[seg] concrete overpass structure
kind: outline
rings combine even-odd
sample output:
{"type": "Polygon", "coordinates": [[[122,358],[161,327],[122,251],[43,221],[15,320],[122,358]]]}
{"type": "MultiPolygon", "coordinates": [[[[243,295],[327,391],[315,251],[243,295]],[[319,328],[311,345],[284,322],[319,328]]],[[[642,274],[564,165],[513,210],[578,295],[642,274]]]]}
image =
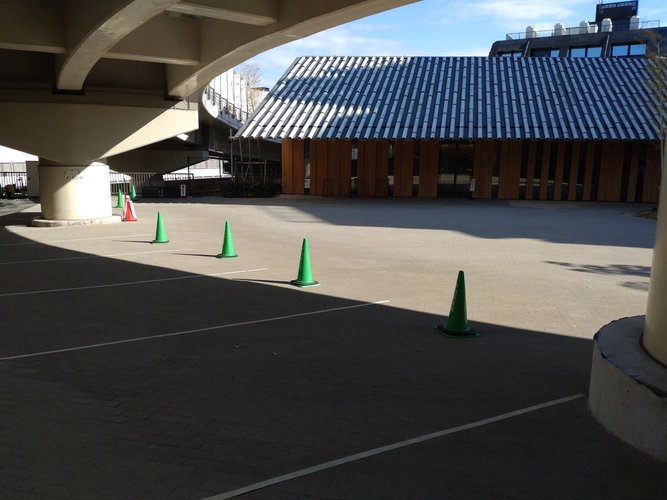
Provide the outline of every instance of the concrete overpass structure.
{"type": "Polygon", "coordinates": [[[38,156],[43,216],[48,219],[81,220],[111,217],[108,193],[108,166],[91,164],[125,152],[195,130],[199,127],[199,92],[217,75],[268,49],[343,23],[416,1],[412,0],[334,0],[323,2],[296,0],[108,0],[92,2],[88,0],[8,0],[0,3],[0,112],[5,119],[0,124],[0,144],[38,156]]]}

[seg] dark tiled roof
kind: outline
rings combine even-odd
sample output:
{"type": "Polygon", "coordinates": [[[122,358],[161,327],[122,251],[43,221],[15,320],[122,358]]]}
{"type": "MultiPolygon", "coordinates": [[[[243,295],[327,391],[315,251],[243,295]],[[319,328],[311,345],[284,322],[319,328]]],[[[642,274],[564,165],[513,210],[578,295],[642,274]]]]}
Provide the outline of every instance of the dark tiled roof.
{"type": "Polygon", "coordinates": [[[239,131],[237,136],[259,138],[362,139],[421,139],[462,140],[485,139],[588,139],[655,140],[658,135],[646,85],[646,60],[641,58],[603,58],[405,57],[301,57],[295,61],[272,90],[249,121],[239,131]]]}

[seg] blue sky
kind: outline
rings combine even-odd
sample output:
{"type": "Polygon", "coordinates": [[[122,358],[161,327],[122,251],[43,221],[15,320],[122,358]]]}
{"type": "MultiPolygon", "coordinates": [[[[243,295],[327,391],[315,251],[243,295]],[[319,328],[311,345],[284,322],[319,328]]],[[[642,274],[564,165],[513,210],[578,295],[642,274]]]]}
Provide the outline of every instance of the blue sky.
{"type": "MultiPolygon", "coordinates": [[[[493,41],[504,39],[506,34],[525,31],[526,26],[532,25],[538,30],[553,29],[554,24],[559,22],[568,27],[576,26],[583,20],[594,21],[597,1],[593,0],[513,0],[425,0],[346,24],[282,46],[259,55],[247,62],[260,64],[263,86],[272,87],[296,57],[304,55],[343,55],[358,56],[362,55],[427,56],[487,56],[493,41]]],[[[661,20],[661,26],[667,25],[667,0],[639,0],[638,13],[642,21],[661,20]]]]}
{"type": "MultiPolygon", "coordinates": [[[[532,25],[538,30],[552,29],[555,23],[561,22],[568,27],[577,26],[581,20],[595,20],[595,0],[424,0],[412,4],[346,24],[282,46],[259,55],[246,62],[259,64],[262,71],[263,86],[272,87],[282,75],[296,57],[304,55],[335,55],[454,56],[487,56],[493,41],[504,39],[506,34],[525,31],[526,26],[532,25]]],[[[667,25],[667,0],[639,0],[639,15],[642,21],[659,20],[661,26],[667,25]]],[[[26,159],[37,159],[23,153],[16,153],[0,146],[0,160],[5,161],[22,161],[26,159]]]]}

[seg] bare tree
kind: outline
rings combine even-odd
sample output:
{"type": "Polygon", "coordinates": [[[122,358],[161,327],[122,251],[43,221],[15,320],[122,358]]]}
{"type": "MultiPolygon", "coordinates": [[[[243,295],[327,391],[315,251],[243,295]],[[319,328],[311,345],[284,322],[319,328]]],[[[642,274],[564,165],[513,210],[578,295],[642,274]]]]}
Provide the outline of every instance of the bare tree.
{"type": "Polygon", "coordinates": [[[236,70],[246,82],[246,95],[249,113],[253,113],[258,106],[262,99],[261,82],[262,75],[260,66],[255,63],[249,63],[240,67],[236,70]]]}
{"type": "Polygon", "coordinates": [[[655,113],[655,122],[659,132],[660,152],[662,175],[663,180],[666,174],[665,169],[667,150],[666,152],[667,134],[667,51],[665,41],[660,35],[652,32],[647,32],[647,53],[646,51],[648,79],[647,80],[647,86],[652,95],[649,104],[655,113]]]}

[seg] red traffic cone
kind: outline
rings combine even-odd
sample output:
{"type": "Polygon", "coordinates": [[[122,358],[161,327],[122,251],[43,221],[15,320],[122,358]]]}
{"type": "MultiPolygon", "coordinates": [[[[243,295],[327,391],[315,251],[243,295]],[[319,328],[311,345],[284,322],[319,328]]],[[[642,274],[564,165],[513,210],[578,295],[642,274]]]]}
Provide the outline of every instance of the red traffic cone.
{"type": "Polygon", "coordinates": [[[136,214],[133,203],[129,195],[125,196],[125,201],[122,221],[126,222],[130,222],[137,221],[136,214]]]}

